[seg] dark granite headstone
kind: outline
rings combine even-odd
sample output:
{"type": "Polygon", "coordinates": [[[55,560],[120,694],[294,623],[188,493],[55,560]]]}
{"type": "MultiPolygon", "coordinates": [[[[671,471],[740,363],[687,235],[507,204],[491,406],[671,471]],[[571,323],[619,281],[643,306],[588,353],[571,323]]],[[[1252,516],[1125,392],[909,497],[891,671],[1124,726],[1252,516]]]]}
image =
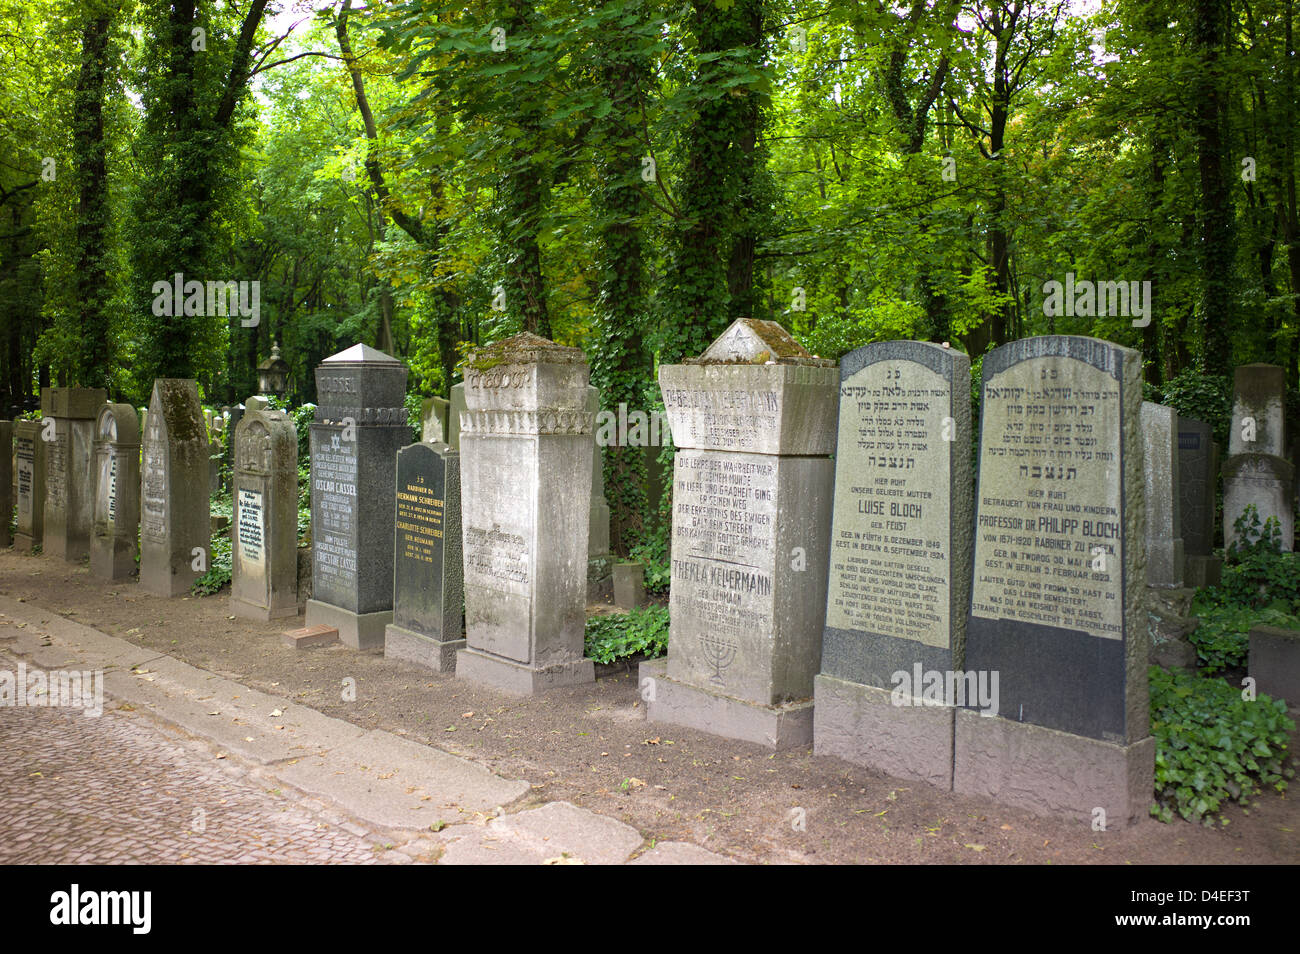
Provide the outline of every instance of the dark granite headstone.
{"type": "Polygon", "coordinates": [[[1215,522],[1215,472],[1212,466],[1213,434],[1209,424],[1195,419],[1180,416],[1178,436],[1179,482],[1181,502],[1182,536],[1184,543],[1184,553],[1188,556],[1209,556],[1213,549],[1215,522]]]}
{"type": "Polygon", "coordinates": [[[315,371],[319,401],[311,429],[313,593],[306,606],[306,626],[324,624],[338,629],[341,641],[355,649],[382,647],[385,626],[392,621],[394,509],[389,493],[395,482],[396,452],[412,439],[404,402],[408,370],[401,362],[360,343],[323,361],[315,371]]]}
{"type": "Polygon", "coordinates": [[[397,454],[394,578],[394,620],[385,631],[385,656],[412,661],[444,673],[455,670],[456,651],[464,647],[460,507],[459,458],[445,443],[419,443],[406,447],[397,454]]]}
{"type": "Polygon", "coordinates": [[[101,580],[126,579],[135,574],[140,520],[140,459],[141,443],[136,410],[130,404],[103,404],[95,425],[95,474],[92,534],[90,545],[91,574],[101,580]]]}
{"type": "Polygon", "coordinates": [[[954,789],[999,798],[1047,814],[1067,812],[1086,819],[1100,806],[1114,823],[1146,817],[1151,798],[1155,757],[1148,716],[1144,478],[1141,423],[1142,385],[1141,354],[1105,341],[1084,337],[1052,336],[1012,341],[985,356],[971,610],[967,633],[966,668],[1000,673],[999,716],[988,718],[969,709],[958,714],[954,789]]]}

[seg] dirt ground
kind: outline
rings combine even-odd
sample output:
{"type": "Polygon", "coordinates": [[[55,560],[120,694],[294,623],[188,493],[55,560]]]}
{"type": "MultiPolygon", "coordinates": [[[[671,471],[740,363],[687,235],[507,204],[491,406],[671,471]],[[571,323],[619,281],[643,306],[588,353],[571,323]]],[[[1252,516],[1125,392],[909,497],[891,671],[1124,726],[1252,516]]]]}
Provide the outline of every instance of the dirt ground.
{"type": "MultiPolygon", "coordinates": [[[[634,665],[598,666],[596,684],[523,699],[468,685],[408,664],[341,647],[296,652],[280,644],[279,632],[303,625],[301,617],[264,624],[230,617],[226,592],[204,598],[161,599],[142,592],[134,582],[104,584],[91,579],[86,566],[6,550],[0,553],[0,594],[32,602],[89,626],[363,727],[384,729],[478,761],[502,775],[530,780],[537,801],[566,800],[633,825],[649,839],[690,841],[717,852],[752,863],[1187,864],[1300,863],[1300,788],[1281,795],[1267,790],[1246,810],[1232,805],[1227,828],[1212,829],[1179,821],[1167,825],[1150,818],[1126,829],[1095,833],[1085,824],[1043,819],[984,799],[946,793],[923,783],[903,781],[804,749],[774,754],[754,745],[644,721],[634,665]],[[342,680],[356,679],[356,702],[342,701],[342,680]]],[[[1300,738],[1293,732],[1290,750],[1299,751],[1300,738]]]]}

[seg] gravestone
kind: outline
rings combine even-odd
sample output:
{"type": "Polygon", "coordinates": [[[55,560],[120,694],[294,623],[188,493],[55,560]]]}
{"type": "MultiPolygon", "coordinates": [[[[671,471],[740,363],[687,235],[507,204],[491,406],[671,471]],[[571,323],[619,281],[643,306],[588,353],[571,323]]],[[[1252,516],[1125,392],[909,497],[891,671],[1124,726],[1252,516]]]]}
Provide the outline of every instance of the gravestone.
{"type": "Polygon", "coordinates": [[[452,386],[449,393],[448,424],[446,442],[452,450],[460,451],[460,433],[462,416],[466,409],[465,384],[461,382],[452,386]]]}
{"type": "Polygon", "coordinates": [[[315,371],[319,401],[311,428],[313,592],[306,605],[306,626],[325,625],[338,628],[341,641],[355,650],[383,647],[385,626],[392,621],[394,509],[389,493],[395,482],[397,451],[411,441],[404,401],[408,370],[401,362],[362,343],[324,360],[315,371]]]}
{"type": "Polygon", "coordinates": [[[587,408],[588,367],[581,351],[525,332],[475,351],[465,368],[465,411],[461,413],[460,452],[467,648],[457,653],[456,677],[523,693],[595,681],[593,661],[583,658],[593,431],[594,420],[587,408]]]}
{"type": "Polygon", "coordinates": [[[1061,813],[1096,822],[1100,808],[1112,826],[1147,816],[1154,783],[1154,740],[1150,735],[1148,699],[1144,489],[1141,414],[1141,354],[1100,339],[1051,335],[1011,342],[985,356],[971,612],[967,630],[966,667],[999,675],[998,716],[987,716],[968,708],[957,713],[954,791],[988,796],[1044,814],[1061,813]]]}
{"type": "Polygon", "coordinates": [[[43,427],[39,421],[19,420],[14,425],[14,460],[16,483],[16,525],[15,548],[20,551],[29,552],[43,545],[44,525],[46,444],[41,438],[43,427]]]}
{"type": "Polygon", "coordinates": [[[1213,554],[1216,518],[1216,485],[1218,470],[1218,446],[1213,440],[1212,428],[1207,423],[1179,415],[1178,444],[1180,512],[1185,563],[1185,585],[1189,587],[1216,585],[1220,581],[1222,560],[1213,554]]]}
{"type": "MultiPolygon", "coordinates": [[[[603,452],[597,441],[593,440],[592,484],[591,492],[588,544],[587,585],[587,601],[595,603],[610,598],[613,593],[613,562],[610,539],[610,508],[604,493],[603,466],[603,452]]],[[[600,390],[590,385],[587,390],[587,410],[595,419],[600,409],[600,390]]]]}
{"type": "Polygon", "coordinates": [[[418,443],[404,448],[397,454],[394,575],[394,619],[385,629],[385,656],[407,660],[440,672],[455,671],[457,651],[467,646],[463,633],[463,576],[460,504],[459,457],[445,443],[418,443]]]}
{"type": "Polygon", "coordinates": [[[128,579],[135,574],[140,524],[140,467],[141,443],[136,409],[128,404],[106,403],[101,407],[95,425],[95,457],[90,565],[92,576],[102,580],[128,579]]]}
{"type": "Polygon", "coordinates": [[[1252,504],[1258,512],[1261,525],[1270,518],[1277,518],[1280,524],[1282,549],[1292,551],[1294,539],[1294,465],[1287,459],[1284,411],[1285,377],[1283,369],[1270,365],[1256,364],[1237,368],[1234,378],[1234,405],[1228,457],[1223,466],[1224,494],[1224,547],[1231,547],[1237,537],[1235,523],[1252,504]]]}
{"type": "Polygon", "coordinates": [[[155,379],[142,445],[140,523],[140,585],[145,591],[162,596],[182,596],[208,568],[211,530],[208,485],[208,442],[195,380],[189,379],[155,379]]]}
{"type": "Polygon", "coordinates": [[[965,700],[965,682],[955,678],[964,670],[964,646],[970,582],[972,502],[971,471],[970,360],[965,354],[922,341],[889,341],[858,348],[841,359],[828,593],[820,673],[816,678],[814,751],[879,769],[897,777],[921,779],[951,789],[956,704],[965,700]],[[930,683],[963,687],[962,697],[924,696],[927,675],[930,683]]]}
{"type": "Polygon", "coordinates": [[[1184,541],[1182,536],[1180,474],[1178,457],[1179,415],[1174,409],[1151,402],[1143,402],[1140,415],[1143,437],[1144,496],[1146,511],[1147,585],[1165,588],[1181,588],[1184,583],[1184,541]]]}
{"type": "Polygon", "coordinates": [[[231,434],[233,447],[231,543],[232,547],[231,614],[264,621],[298,615],[297,572],[297,518],[298,514],[297,431],[293,421],[282,411],[249,408],[231,434]]]}
{"type": "Polygon", "coordinates": [[[669,655],[641,665],[640,675],[649,720],[682,725],[775,748],[806,744],[812,740],[814,678],[819,670],[826,592],[835,431],[837,371],[831,361],[813,357],[775,322],[739,318],[696,360],[660,367],[660,385],[676,451],[674,463],[669,655]]]}
{"type": "Polygon", "coordinates": [[[9,421],[0,421],[0,548],[7,548],[13,545],[11,526],[14,514],[13,436],[13,423],[9,421]]]}
{"type": "Polygon", "coordinates": [[[421,420],[422,430],[420,439],[421,443],[444,443],[448,435],[448,428],[449,402],[445,399],[436,396],[423,400],[421,411],[421,420]]]}
{"type": "Polygon", "coordinates": [[[93,504],[94,458],[93,448],[96,415],[106,398],[106,391],[99,389],[51,387],[42,389],[43,416],[54,421],[51,435],[48,422],[41,436],[46,442],[46,483],[44,553],[77,563],[89,553],[93,504]]]}

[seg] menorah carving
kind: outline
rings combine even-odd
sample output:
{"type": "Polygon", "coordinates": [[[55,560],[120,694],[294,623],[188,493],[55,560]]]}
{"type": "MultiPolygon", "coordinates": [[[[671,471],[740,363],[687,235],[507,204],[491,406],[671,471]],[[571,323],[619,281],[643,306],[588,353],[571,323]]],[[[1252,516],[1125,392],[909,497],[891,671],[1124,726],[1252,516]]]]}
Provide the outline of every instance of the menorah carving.
{"type": "Polygon", "coordinates": [[[713,634],[705,634],[700,637],[700,643],[709,666],[714,670],[709,682],[720,686],[724,684],[722,677],[723,672],[735,658],[737,648],[734,642],[724,637],[713,634]]]}

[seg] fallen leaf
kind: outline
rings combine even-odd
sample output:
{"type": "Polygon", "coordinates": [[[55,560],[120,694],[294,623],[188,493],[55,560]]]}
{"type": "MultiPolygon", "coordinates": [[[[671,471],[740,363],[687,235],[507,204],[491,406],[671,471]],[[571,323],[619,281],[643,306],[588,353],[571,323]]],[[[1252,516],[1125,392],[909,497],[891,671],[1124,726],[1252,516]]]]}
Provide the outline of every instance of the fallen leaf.
{"type": "Polygon", "coordinates": [[[986,846],[978,844],[966,843],[964,847],[971,849],[977,852],[981,852],[985,850],[986,846]]]}

